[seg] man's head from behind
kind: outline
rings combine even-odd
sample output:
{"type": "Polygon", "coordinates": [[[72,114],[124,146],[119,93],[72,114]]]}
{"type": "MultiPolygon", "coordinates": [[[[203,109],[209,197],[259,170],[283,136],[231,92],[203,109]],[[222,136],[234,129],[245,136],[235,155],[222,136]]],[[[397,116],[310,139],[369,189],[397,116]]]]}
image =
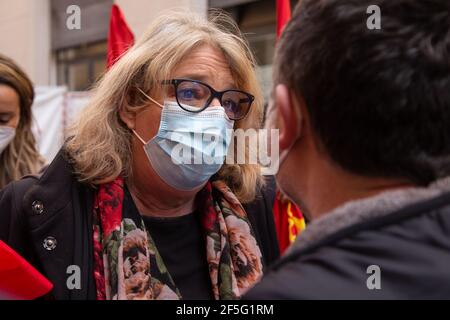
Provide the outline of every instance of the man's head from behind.
{"type": "Polygon", "coordinates": [[[443,0],[303,0],[297,7],[278,44],[274,67],[273,111],[268,116],[270,121],[276,119],[280,130],[280,148],[283,161],[277,179],[282,188],[295,202],[308,201],[317,196],[317,188],[323,188],[324,183],[340,186],[354,179],[362,181],[393,181],[421,185],[425,185],[450,173],[450,1],[443,0]],[[366,12],[370,5],[378,5],[381,13],[381,29],[370,30],[366,23],[371,14],[366,12]],[[317,170],[330,173],[329,178],[349,177],[348,181],[315,181],[317,170]]]}

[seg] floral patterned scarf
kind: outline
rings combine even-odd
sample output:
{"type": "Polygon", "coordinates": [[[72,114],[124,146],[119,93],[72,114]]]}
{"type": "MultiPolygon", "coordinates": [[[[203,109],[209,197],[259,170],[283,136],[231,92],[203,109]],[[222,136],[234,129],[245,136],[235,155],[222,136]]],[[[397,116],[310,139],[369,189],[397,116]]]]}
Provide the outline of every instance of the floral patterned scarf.
{"type": "MultiPolygon", "coordinates": [[[[98,300],[167,299],[182,299],[181,295],[167,270],[151,236],[146,229],[143,220],[138,226],[132,219],[122,218],[122,207],[124,196],[124,180],[120,177],[113,182],[100,185],[95,197],[94,208],[94,274],[98,300]]],[[[258,281],[262,275],[262,267],[261,252],[255,239],[253,231],[244,209],[229,188],[221,181],[215,181],[207,184],[197,196],[197,209],[201,217],[201,222],[206,240],[206,252],[213,292],[215,299],[237,299],[258,281]]]]}

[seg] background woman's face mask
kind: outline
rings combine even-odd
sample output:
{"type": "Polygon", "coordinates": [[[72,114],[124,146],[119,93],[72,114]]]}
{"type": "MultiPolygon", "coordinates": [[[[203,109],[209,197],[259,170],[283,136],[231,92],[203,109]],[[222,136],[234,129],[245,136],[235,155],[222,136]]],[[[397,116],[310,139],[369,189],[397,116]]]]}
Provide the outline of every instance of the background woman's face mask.
{"type": "Polygon", "coordinates": [[[157,135],[146,143],[133,129],[134,133],[144,145],[144,149],[152,167],[164,182],[174,188],[182,191],[192,190],[205,184],[214,174],[218,172],[225,160],[231,140],[234,121],[230,120],[222,107],[209,107],[199,113],[188,112],[180,108],[177,102],[166,101],[162,107],[160,126],[157,135]]]}
{"type": "Polygon", "coordinates": [[[6,126],[0,126],[0,154],[2,153],[11,142],[14,139],[16,131],[14,128],[6,126]]]}

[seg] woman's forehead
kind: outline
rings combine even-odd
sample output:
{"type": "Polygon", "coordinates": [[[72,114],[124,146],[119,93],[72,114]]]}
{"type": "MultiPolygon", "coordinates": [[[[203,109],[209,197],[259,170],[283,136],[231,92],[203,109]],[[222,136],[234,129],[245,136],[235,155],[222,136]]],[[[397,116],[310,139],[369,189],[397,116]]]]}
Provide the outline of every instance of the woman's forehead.
{"type": "Polygon", "coordinates": [[[7,85],[1,84],[0,85],[0,112],[16,112],[18,107],[20,106],[20,100],[18,95],[16,91],[11,87],[7,85]]]}
{"type": "MultiPolygon", "coordinates": [[[[173,72],[173,78],[186,78],[203,81],[212,86],[229,87],[234,87],[236,84],[233,77],[229,63],[221,51],[208,45],[203,45],[191,51],[182,59],[173,72]]],[[[222,88],[216,88],[219,90],[222,88]]]]}

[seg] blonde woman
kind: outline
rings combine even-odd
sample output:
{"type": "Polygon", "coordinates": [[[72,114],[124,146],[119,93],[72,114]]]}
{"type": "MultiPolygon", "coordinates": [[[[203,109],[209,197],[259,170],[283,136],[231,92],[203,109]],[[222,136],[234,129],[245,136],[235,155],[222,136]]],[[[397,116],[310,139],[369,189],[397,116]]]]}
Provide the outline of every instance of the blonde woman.
{"type": "Polygon", "coordinates": [[[44,164],[43,160],[36,149],[35,143],[35,139],[31,130],[32,114],[31,107],[34,97],[34,90],[31,82],[25,73],[9,58],[0,54],[0,190],[10,182],[19,179],[28,174],[34,174],[38,172],[44,164]]]}
{"type": "Polygon", "coordinates": [[[278,256],[277,245],[271,209],[272,193],[262,191],[263,183],[258,166],[246,164],[222,164],[231,140],[226,129],[259,128],[263,105],[255,74],[252,54],[230,18],[216,13],[209,21],[191,14],[173,14],[157,19],[138,42],[112,67],[95,88],[92,100],[74,126],[71,137],[55,160],[38,180],[26,179],[6,189],[0,196],[1,219],[7,223],[0,224],[0,236],[32,261],[54,284],[53,296],[59,299],[237,299],[259,280],[266,266],[278,256]],[[178,162],[173,158],[174,151],[180,147],[200,153],[201,159],[209,158],[216,161],[178,162]],[[81,273],[78,290],[72,290],[66,285],[68,277],[77,270],[81,273]],[[204,137],[213,138],[221,147],[210,154],[204,144],[204,137]],[[18,215],[28,223],[26,229],[17,220],[18,215]],[[19,199],[19,207],[12,199],[19,199]]]}

